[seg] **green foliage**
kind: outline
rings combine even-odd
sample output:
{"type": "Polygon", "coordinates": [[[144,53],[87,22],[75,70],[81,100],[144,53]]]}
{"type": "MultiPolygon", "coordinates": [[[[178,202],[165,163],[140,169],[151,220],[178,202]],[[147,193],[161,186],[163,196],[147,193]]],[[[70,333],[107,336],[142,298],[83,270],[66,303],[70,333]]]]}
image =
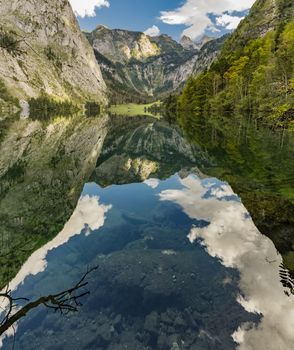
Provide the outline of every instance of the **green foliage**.
{"type": "Polygon", "coordinates": [[[0,105],[0,109],[2,104],[1,102],[5,101],[4,102],[4,106],[7,102],[7,104],[15,105],[18,105],[18,103],[17,99],[12,96],[8,90],[3,80],[0,79],[0,105]]]}
{"type": "Polygon", "coordinates": [[[56,168],[59,163],[64,157],[66,153],[65,154],[65,150],[62,146],[56,153],[57,154],[54,154],[50,160],[49,165],[54,169],[56,168]]]}
{"type": "Polygon", "coordinates": [[[95,102],[89,101],[85,104],[85,113],[88,117],[100,115],[101,111],[101,108],[99,104],[95,102]]]}
{"type": "Polygon", "coordinates": [[[8,179],[13,180],[13,181],[17,179],[22,178],[25,172],[25,162],[19,161],[19,162],[12,165],[8,170],[5,176],[8,179]]]}
{"type": "Polygon", "coordinates": [[[274,30],[270,31],[265,35],[250,39],[250,36],[243,45],[234,42],[245,38],[237,31],[233,39],[229,38],[220,56],[208,71],[204,72],[197,77],[189,80],[179,98],[179,109],[184,110],[219,111],[251,111],[264,118],[267,122],[281,124],[281,120],[289,125],[294,122],[293,110],[294,106],[294,20],[288,22],[284,22],[274,30]]]}
{"type": "Polygon", "coordinates": [[[20,43],[23,41],[18,37],[16,32],[12,30],[6,30],[2,27],[0,27],[0,48],[1,48],[7,51],[12,55],[16,55],[22,52],[21,48],[20,47],[20,43]]]}
{"type": "Polygon", "coordinates": [[[71,115],[75,113],[79,110],[78,106],[74,104],[68,100],[62,101],[58,101],[46,95],[44,95],[37,98],[33,98],[29,100],[30,113],[30,117],[34,119],[41,119],[45,120],[57,115],[61,115],[66,116],[71,115]]]}
{"type": "Polygon", "coordinates": [[[172,124],[176,123],[177,121],[177,113],[178,105],[177,96],[175,95],[170,94],[169,96],[164,99],[163,100],[161,104],[157,105],[160,110],[159,112],[158,110],[158,114],[161,114],[165,120],[172,124]]]}
{"type": "Polygon", "coordinates": [[[54,64],[56,68],[60,70],[62,69],[62,65],[63,59],[60,54],[53,49],[53,47],[49,46],[44,49],[44,52],[48,59],[50,61],[54,64]]]}
{"type": "Polygon", "coordinates": [[[56,55],[53,49],[51,49],[53,48],[49,46],[44,49],[44,50],[46,57],[47,55],[48,60],[53,61],[56,59],[56,55]]]}

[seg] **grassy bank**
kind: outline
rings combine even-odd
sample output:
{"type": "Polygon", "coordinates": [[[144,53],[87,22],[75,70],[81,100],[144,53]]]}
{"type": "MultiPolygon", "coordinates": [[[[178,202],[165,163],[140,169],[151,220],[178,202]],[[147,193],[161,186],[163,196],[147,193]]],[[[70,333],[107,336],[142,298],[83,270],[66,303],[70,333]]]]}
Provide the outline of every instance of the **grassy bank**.
{"type": "Polygon", "coordinates": [[[145,104],[137,104],[133,103],[116,105],[112,105],[108,110],[111,114],[127,116],[132,116],[145,115],[158,118],[161,116],[157,115],[157,116],[151,112],[150,113],[150,108],[155,105],[160,103],[158,102],[153,102],[155,103],[145,104]]]}

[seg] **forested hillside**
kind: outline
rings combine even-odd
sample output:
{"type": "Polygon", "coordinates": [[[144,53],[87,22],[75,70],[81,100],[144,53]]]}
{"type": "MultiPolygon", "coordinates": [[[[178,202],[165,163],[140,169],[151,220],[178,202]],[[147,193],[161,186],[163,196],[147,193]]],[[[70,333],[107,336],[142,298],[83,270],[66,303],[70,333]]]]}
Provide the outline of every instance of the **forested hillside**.
{"type": "Polygon", "coordinates": [[[250,14],[242,21],[237,29],[227,40],[218,59],[213,64],[209,70],[204,72],[197,77],[189,80],[179,99],[179,108],[200,111],[252,111],[257,115],[277,124],[292,121],[294,117],[294,1],[288,0],[258,0],[252,8],[250,14]]]}

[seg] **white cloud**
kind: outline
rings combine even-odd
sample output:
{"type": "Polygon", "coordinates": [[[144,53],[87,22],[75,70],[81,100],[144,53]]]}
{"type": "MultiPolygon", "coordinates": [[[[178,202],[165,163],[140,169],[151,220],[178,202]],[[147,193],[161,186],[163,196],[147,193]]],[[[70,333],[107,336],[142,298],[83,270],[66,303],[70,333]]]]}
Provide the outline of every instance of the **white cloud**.
{"type": "Polygon", "coordinates": [[[245,17],[231,16],[227,14],[223,14],[222,16],[216,18],[216,22],[218,26],[222,26],[230,30],[236,29],[240,21],[245,17]]]}
{"type": "Polygon", "coordinates": [[[153,189],[155,189],[159,186],[160,182],[158,179],[150,178],[151,179],[146,179],[144,182],[145,184],[153,189]]]}
{"type": "Polygon", "coordinates": [[[88,17],[93,17],[96,15],[95,10],[97,8],[105,7],[109,7],[110,5],[109,1],[107,0],[69,0],[74,11],[76,15],[83,17],[90,16],[88,17]]]}
{"type": "Polygon", "coordinates": [[[212,25],[212,26],[207,27],[208,30],[214,33],[221,32],[221,30],[212,25]]]}
{"type": "MultiPolygon", "coordinates": [[[[209,14],[212,14],[217,17],[222,17],[226,12],[241,11],[248,9],[252,6],[255,0],[217,0],[219,1],[211,0],[186,0],[182,6],[172,11],[162,11],[160,18],[164,23],[174,25],[185,24],[188,28],[182,33],[194,39],[203,34],[208,27],[214,27],[213,21],[209,18],[209,14]]],[[[228,16],[234,18],[224,24],[228,25],[227,29],[232,28],[236,23],[236,16],[228,16]]]]}
{"type": "Polygon", "coordinates": [[[153,26],[149,28],[145,31],[144,32],[145,34],[150,36],[153,37],[158,36],[160,33],[160,29],[155,25],[153,25],[153,26]]]}

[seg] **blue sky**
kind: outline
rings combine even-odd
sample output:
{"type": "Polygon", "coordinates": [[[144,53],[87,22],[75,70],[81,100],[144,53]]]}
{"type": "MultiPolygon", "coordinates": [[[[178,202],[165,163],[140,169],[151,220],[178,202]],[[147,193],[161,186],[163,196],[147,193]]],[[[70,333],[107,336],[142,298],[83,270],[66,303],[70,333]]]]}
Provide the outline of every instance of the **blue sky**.
{"type": "Polygon", "coordinates": [[[185,34],[196,40],[204,34],[216,36],[220,36],[236,28],[241,18],[245,16],[254,1],[255,0],[150,0],[146,1],[138,0],[70,0],[79,22],[82,29],[93,30],[99,24],[103,24],[110,28],[118,28],[139,31],[145,31],[149,28],[153,28],[147,32],[153,35],[160,33],[169,35],[179,40],[181,36],[185,34]]]}

